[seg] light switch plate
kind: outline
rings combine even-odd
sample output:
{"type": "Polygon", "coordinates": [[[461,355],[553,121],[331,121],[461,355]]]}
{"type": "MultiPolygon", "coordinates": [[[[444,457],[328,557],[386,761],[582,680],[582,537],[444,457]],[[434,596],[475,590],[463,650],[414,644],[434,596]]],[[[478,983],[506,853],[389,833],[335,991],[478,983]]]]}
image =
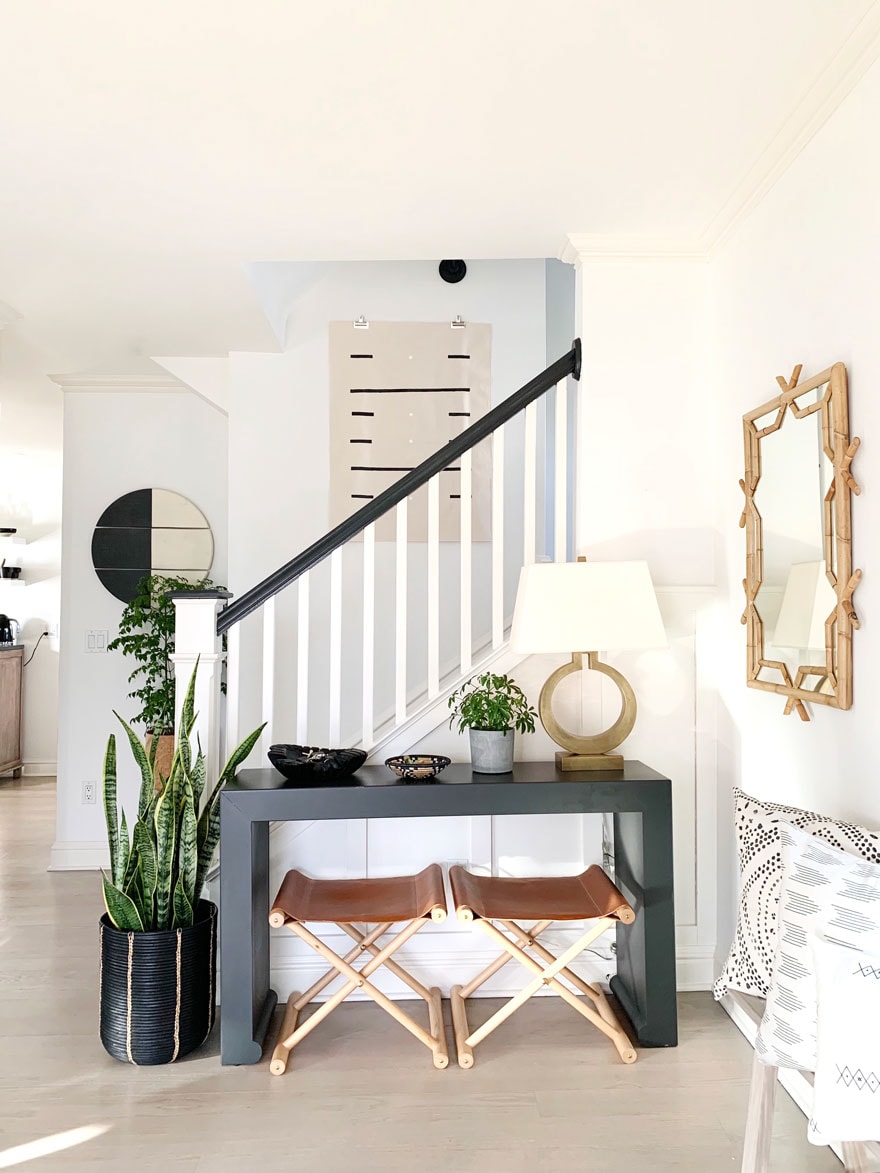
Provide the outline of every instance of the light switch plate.
{"type": "Polygon", "coordinates": [[[108,649],[109,637],[109,630],[87,630],[85,633],[85,651],[88,653],[106,653],[108,649]]]}

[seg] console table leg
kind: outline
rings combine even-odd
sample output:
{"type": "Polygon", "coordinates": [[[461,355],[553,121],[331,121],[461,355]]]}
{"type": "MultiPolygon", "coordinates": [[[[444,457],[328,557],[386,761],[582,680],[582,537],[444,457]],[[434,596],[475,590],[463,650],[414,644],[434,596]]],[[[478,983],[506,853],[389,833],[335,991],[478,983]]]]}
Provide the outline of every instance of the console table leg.
{"type": "Polygon", "coordinates": [[[233,795],[221,795],[220,935],[221,983],[221,1062],[225,1065],[255,1064],[261,1059],[263,1037],[268,1027],[277,998],[269,986],[269,876],[269,824],[252,821],[237,808],[233,795]]]}
{"type": "Polygon", "coordinates": [[[614,814],[615,875],[617,883],[636,908],[636,921],[632,926],[617,926],[617,976],[611,980],[611,989],[632,1022],[640,1046],[660,1047],[677,1046],[677,1024],[671,809],[665,803],[661,809],[645,813],[627,812],[614,814]]]}

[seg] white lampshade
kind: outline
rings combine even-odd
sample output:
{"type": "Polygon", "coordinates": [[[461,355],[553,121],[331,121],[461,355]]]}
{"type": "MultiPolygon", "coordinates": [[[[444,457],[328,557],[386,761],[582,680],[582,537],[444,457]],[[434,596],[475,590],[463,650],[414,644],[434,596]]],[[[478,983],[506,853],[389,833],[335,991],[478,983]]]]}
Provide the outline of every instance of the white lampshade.
{"type": "Polygon", "coordinates": [[[836,595],[826,576],[825,561],[794,563],[790,568],[772,642],[779,647],[820,650],[825,651],[825,621],[835,608],[837,601],[836,595]]]}
{"type": "Polygon", "coordinates": [[[581,652],[666,647],[667,641],[647,562],[585,562],[540,563],[522,567],[511,632],[511,650],[528,653],[551,652],[581,652]]]}

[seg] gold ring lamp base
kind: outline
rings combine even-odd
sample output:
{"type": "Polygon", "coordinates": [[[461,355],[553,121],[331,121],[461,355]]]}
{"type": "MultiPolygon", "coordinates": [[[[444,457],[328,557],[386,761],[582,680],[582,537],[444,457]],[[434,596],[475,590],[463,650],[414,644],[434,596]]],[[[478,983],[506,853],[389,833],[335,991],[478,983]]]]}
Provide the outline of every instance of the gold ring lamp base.
{"type": "Polygon", "coordinates": [[[569,661],[551,674],[542,688],[538,706],[540,719],[548,735],[567,752],[556,752],[556,767],[563,771],[611,771],[623,769],[623,754],[607,752],[619,746],[632,730],[635,724],[637,709],[635,694],[628,681],[615,669],[600,661],[594,652],[575,652],[569,661]],[[552,712],[552,695],[566,676],[583,670],[585,666],[605,675],[616,684],[622,695],[622,706],[618,718],[610,728],[594,736],[580,736],[562,727],[552,712]]]}

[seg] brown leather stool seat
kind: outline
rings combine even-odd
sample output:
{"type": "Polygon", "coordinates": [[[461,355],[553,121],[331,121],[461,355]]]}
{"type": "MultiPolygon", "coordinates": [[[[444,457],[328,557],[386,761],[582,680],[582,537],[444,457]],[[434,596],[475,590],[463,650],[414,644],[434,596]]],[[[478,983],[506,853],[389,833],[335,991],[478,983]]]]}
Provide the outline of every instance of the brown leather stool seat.
{"type": "Polygon", "coordinates": [[[635,913],[600,866],[593,865],[580,875],[559,877],[515,878],[474,875],[458,865],[452,868],[450,874],[455,907],[469,907],[475,917],[486,919],[546,919],[552,921],[566,921],[609,917],[628,924],[634,921],[635,913]]]}
{"type": "Polygon", "coordinates": [[[359,923],[364,921],[393,923],[429,916],[435,920],[444,920],[446,916],[446,902],[441,868],[434,863],[415,876],[337,880],[311,878],[294,869],[289,871],[282,882],[270,913],[270,923],[280,925],[291,919],[303,922],[359,923]]]}
{"type": "Polygon", "coordinates": [[[596,939],[617,923],[632,924],[636,913],[603,870],[595,864],[579,875],[564,877],[511,878],[473,875],[458,865],[449,869],[453,900],[459,921],[475,923],[506,951],[465,986],[455,985],[450,993],[459,1064],[464,1068],[473,1067],[473,1048],[546,984],[611,1040],[624,1063],[636,1062],[637,1054],[602,990],[579,977],[568,966],[596,939]],[[506,964],[515,958],[533,975],[532,980],[475,1031],[468,1029],[466,1000],[506,964]],[[557,958],[537,941],[538,936],[557,921],[588,921],[585,932],[557,958]],[[527,929],[516,923],[521,920],[535,922],[527,929]]]}
{"type": "Polygon", "coordinates": [[[434,1066],[441,1069],[449,1065],[439,988],[428,989],[392,959],[392,954],[429,921],[442,922],[447,916],[442,870],[434,863],[416,875],[390,878],[314,879],[294,869],[286,874],[271,908],[269,920],[273,927],[287,927],[332,966],[307,992],[290,994],[270,1066],[272,1074],[279,1075],[285,1072],[291,1050],[357,988],[370,997],[433,1052],[434,1066]],[[428,1032],[367,979],[383,965],[428,1004],[429,1028],[428,1032]],[[356,942],[354,947],[342,958],[306,927],[307,922],[334,923],[356,942]],[[320,1005],[313,1014],[297,1027],[299,1012],[339,976],[346,979],[342,987],[320,1005]],[[406,920],[410,923],[382,947],[378,943],[393,925],[406,920]],[[368,954],[369,959],[358,970],[352,963],[368,954]]]}

